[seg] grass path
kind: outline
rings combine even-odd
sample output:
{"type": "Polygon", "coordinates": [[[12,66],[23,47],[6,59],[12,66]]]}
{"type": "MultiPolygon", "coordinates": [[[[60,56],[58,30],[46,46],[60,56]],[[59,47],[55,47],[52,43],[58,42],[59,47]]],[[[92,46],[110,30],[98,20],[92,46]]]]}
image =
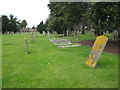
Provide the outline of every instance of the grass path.
{"type": "Polygon", "coordinates": [[[107,53],[104,52],[101,57],[100,60],[99,64],[99,68],[95,69],[91,69],[86,66],[85,63],[89,54],[92,48],[85,46],[69,48],[59,48],[51,43],[47,38],[43,37],[43,35],[37,35],[33,43],[30,43],[30,34],[19,34],[17,35],[3,35],[3,48],[2,52],[3,64],[2,68],[3,72],[3,88],[117,88],[118,86],[118,56],[107,53]],[[26,56],[24,45],[24,37],[28,38],[28,43],[30,54],[26,56]]]}

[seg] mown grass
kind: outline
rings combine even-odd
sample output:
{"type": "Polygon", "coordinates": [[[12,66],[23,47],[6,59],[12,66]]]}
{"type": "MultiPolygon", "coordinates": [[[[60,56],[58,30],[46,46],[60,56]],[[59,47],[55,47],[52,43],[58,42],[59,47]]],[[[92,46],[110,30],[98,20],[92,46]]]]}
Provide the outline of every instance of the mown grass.
{"type": "MultiPolygon", "coordinates": [[[[118,86],[118,55],[114,55],[107,53],[103,52],[99,62],[98,68],[94,69],[92,69],[85,65],[85,62],[91,50],[91,48],[86,46],[77,47],[63,48],[59,48],[55,45],[52,44],[47,38],[42,35],[37,35],[33,43],[30,42],[30,34],[15,34],[13,35],[3,35],[3,40],[2,44],[3,48],[2,49],[2,60],[3,64],[2,67],[3,79],[2,77],[3,83],[3,88],[117,88],[118,86]],[[26,54],[25,49],[24,41],[24,37],[26,37],[28,41],[28,45],[30,54],[28,55],[26,54]]],[[[84,40],[84,35],[83,38],[84,40]]]]}
{"type": "MultiPolygon", "coordinates": [[[[72,43],[75,43],[79,41],[90,40],[95,40],[97,36],[94,35],[94,33],[88,33],[84,35],[80,34],[82,35],[79,35],[78,41],[76,38],[70,37],[64,37],[72,41],[72,43]]],[[[112,39],[112,35],[107,33],[105,33],[104,36],[105,36],[109,39],[112,39]]]]}

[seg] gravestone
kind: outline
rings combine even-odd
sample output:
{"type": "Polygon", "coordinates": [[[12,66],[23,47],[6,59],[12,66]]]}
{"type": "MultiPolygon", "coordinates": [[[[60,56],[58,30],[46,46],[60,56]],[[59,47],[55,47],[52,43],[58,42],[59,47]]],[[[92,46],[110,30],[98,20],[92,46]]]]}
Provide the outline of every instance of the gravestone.
{"type": "Polygon", "coordinates": [[[43,33],[44,37],[46,37],[46,35],[45,31],[41,32],[43,33]]]}
{"type": "Polygon", "coordinates": [[[70,40],[66,39],[53,39],[55,40],[50,40],[53,44],[58,45],[68,45],[72,44],[70,40]]]}
{"type": "Polygon", "coordinates": [[[79,36],[79,31],[78,29],[76,36],[76,40],[78,40],[79,36]]]}
{"type": "Polygon", "coordinates": [[[9,30],[7,33],[8,34],[10,34],[9,30]]]}
{"type": "Polygon", "coordinates": [[[56,36],[57,34],[57,32],[55,31],[56,36]]]}
{"type": "Polygon", "coordinates": [[[67,38],[69,35],[69,31],[67,29],[67,38]]]}
{"type": "Polygon", "coordinates": [[[50,33],[51,32],[47,31],[48,35],[48,38],[50,38],[50,33]]]}
{"type": "Polygon", "coordinates": [[[86,65],[87,65],[92,68],[95,68],[96,67],[100,57],[103,51],[103,50],[105,47],[108,40],[108,38],[102,35],[100,36],[98,36],[95,41],[89,56],[87,62],[86,60],[86,65]]]}
{"type": "Polygon", "coordinates": [[[109,33],[109,31],[106,31],[106,33],[109,33]]]}
{"type": "Polygon", "coordinates": [[[118,31],[116,29],[113,33],[112,39],[115,41],[117,41],[118,37],[118,31]]]}
{"type": "Polygon", "coordinates": [[[75,38],[75,34],[73,30],[71,33],[71,34],[73,38],[75,38]]]}

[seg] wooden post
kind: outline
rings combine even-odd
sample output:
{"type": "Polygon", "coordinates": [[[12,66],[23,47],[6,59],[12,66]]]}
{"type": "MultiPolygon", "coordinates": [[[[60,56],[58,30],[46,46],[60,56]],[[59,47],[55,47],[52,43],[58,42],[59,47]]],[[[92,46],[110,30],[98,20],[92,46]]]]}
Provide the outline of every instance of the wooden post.
{"type": "Polygon", "coordinates": [[[100,57],[103,51],[104,47],[105,47],[108,40],[108,38],[102,35],[100,37],[99,35],[96,39],[96,41],[95,41],[89,56],[87,62],[86,60],[86,65],[87,65],[92,68],[95,68],[96,67],[100,57]]]}
{"type": "Polygon", "coordinates": [[[36,36],[36,31],[34,31],[34,39],[36,36]]]}
{"type": "Polygon", "coordinates": [[[29,54],[28,49],[27,39],[25,38],[24,37],[25,42],[26,54],[29,54]]]}
{"type": "Polygon", "coordinates": [[[34,38],[33,37],[33,33],[35,32],[32,32],[31,35],[31,43],[33,43],[34,38]]]}
{"type": "Polygon", "coordinates": [[[47,30],[48,34],[48,38],[50,39],[50,32],[48,31],[47,30]]]}

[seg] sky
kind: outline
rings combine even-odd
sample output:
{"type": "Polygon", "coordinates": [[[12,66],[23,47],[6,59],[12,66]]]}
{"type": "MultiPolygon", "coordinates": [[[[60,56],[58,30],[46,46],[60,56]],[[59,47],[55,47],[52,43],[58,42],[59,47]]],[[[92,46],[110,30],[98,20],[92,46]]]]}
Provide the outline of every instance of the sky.
{"type": "Polygon", "coordinates": [[[0,15],[8,15],[13,14],[14,16],[18,18],[18,20],[23,20],[25,19],[27,21],[28,25],[28,27],[36,26],[42,21],[45,23],[46,20],[49,16],[50,11],[48,7],[47,6],[48,2],[49,4],[49,0],[0,0],[0,15]]]}

